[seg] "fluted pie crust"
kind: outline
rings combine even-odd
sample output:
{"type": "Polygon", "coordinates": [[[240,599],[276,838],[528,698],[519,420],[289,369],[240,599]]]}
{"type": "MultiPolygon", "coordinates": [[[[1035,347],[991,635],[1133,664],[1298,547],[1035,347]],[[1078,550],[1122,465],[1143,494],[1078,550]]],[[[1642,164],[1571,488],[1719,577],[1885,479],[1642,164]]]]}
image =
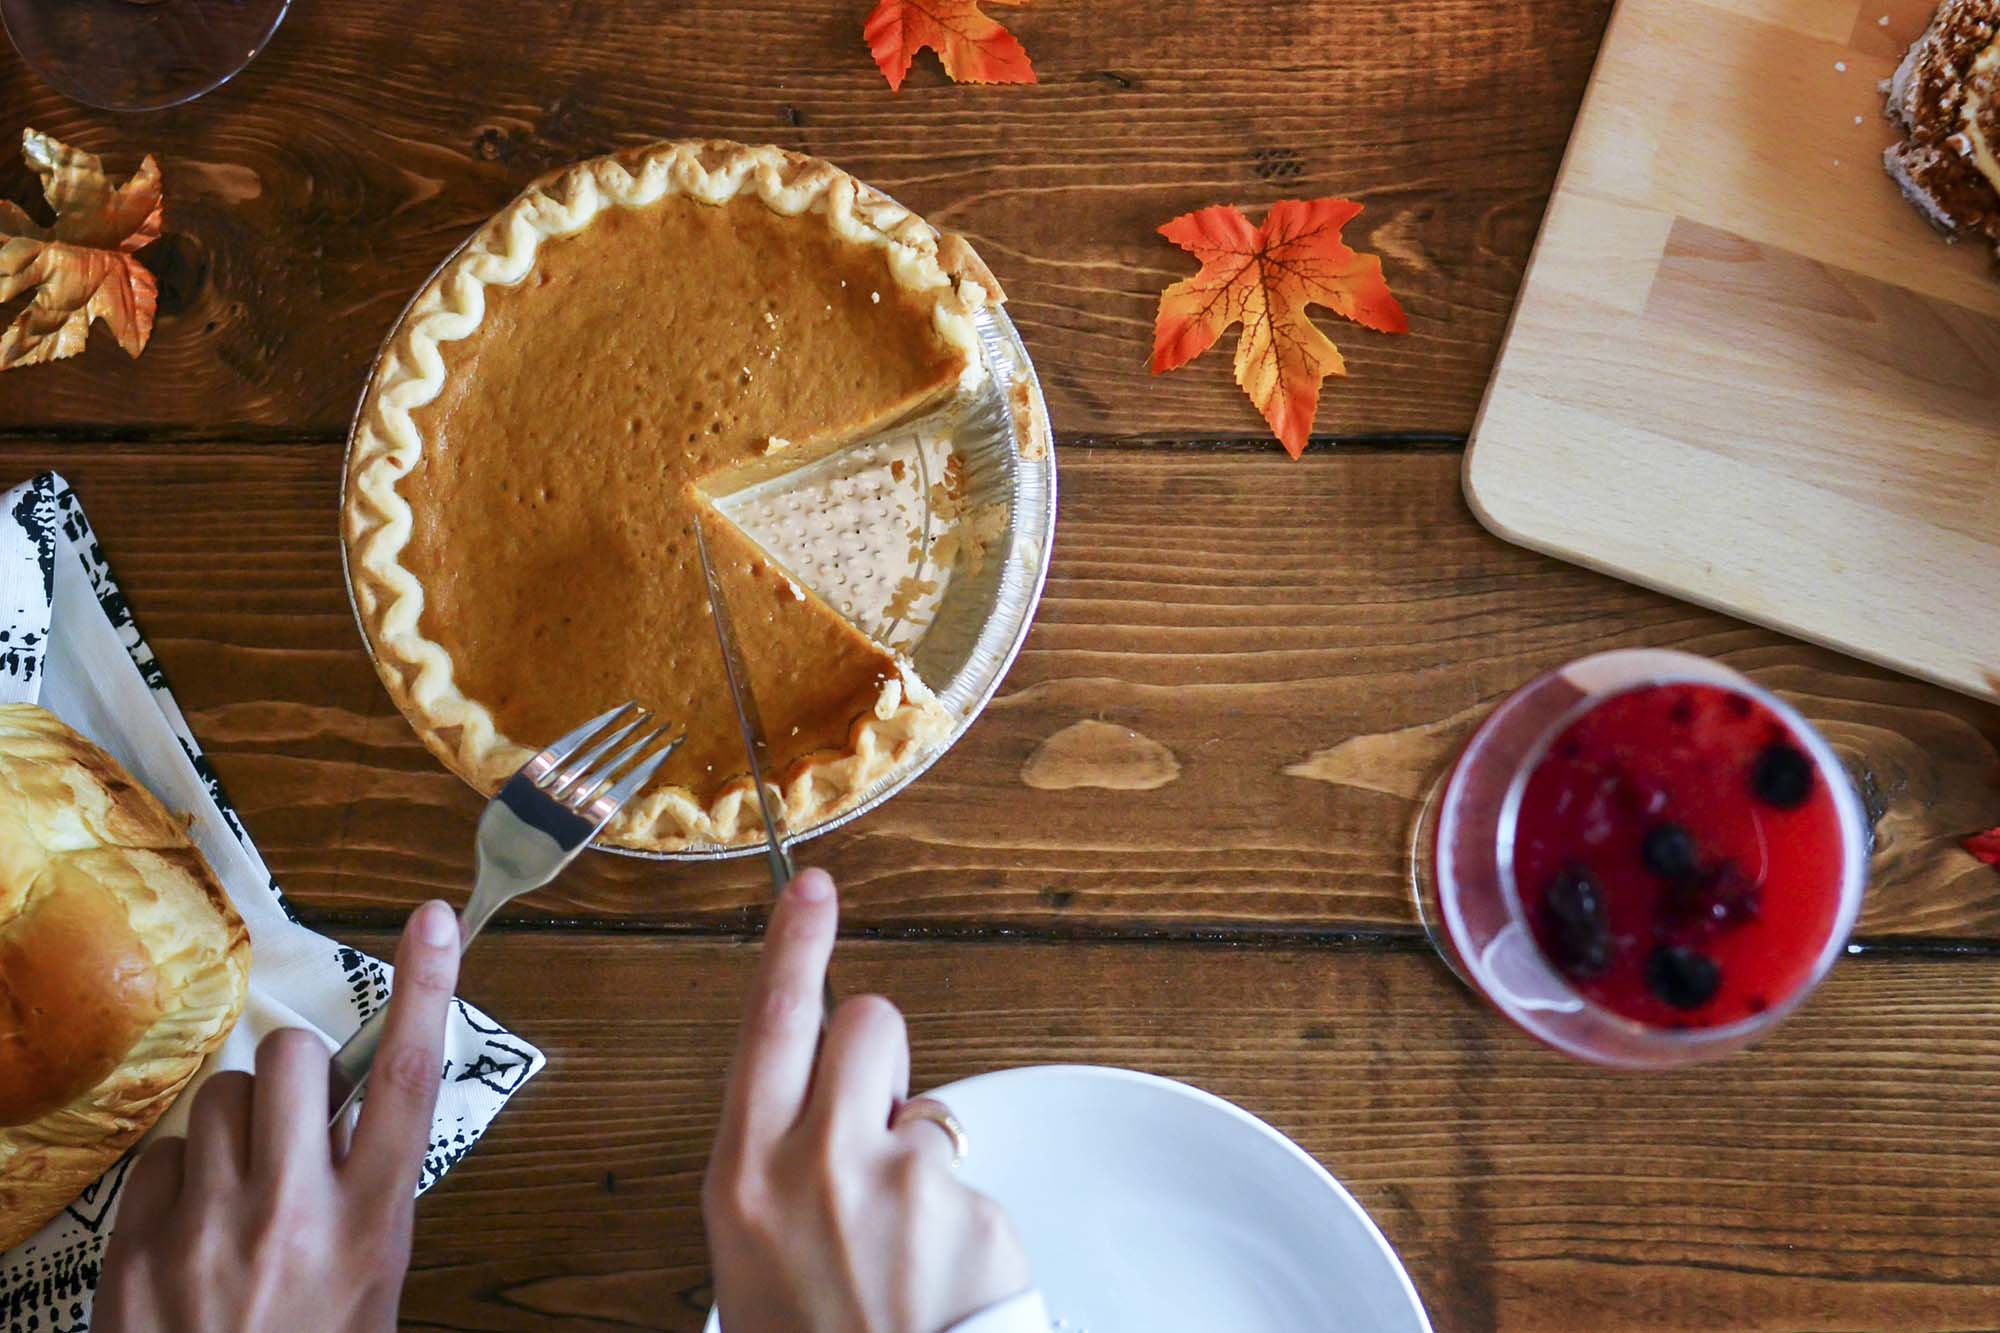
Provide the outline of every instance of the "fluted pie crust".
{"type": "Polygon", "coordinates": [[[983,376],[973,312],[1000,294],[969,248],[828,163],[774,148],[689,140],[586,161],[543,178],[489,221],[422,291],[385,347],[354,425],[343,495],[343,535],[355,605],[385,686],[429,748],[472,785],[490,793],[533,752],[576,721],[633,696],[688,730],[687,744],[606,832],[623,847],[667,851],[742,843],[761,836],[692,545],[693,522],[704,516],[777,762],[774,780],[794,829],[837,815],[901,766],[927,755],[949,735],[949,718],[909,666],[843,619],[708,505],[735,478],[795,465],[955,399],[983,376]]]}

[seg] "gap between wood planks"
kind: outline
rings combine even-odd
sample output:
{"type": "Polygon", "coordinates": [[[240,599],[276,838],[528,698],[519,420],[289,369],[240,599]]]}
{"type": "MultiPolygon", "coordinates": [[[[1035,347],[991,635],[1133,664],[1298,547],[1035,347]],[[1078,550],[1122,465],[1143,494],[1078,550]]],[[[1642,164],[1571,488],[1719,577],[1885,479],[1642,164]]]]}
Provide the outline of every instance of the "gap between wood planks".
{"type": "MultiPolygon", "coordinates": [[[[39,427],[26,430],[0,428],[0,451],[11,446],[69,446],[102,445],[132,451],[173,448],[177,453],[223,453],[247,447],[346,447],[347,437],[309,431],[165,428],[140,434],[127,427],[39,427]]],[[[1190,453],[1233,453],[1256,454],[1279,449],[1270,436],[1186,437],[1057,435],[1057,453],[1074,450],[1171,450],[1190,453]]],[[[1464,449],[1468,437],[1455,432],[1414,430],[1343,435],[1313,435],[1309,441],[1308,456],[1336,449],[1349,453],[1449,452],[1464,449]]]]}
{"type": "MultiPolygon", "coordinates": [[[[1285,927],[1140,929],[1096,926],[1087,929],[1005,926],[923,926],[891,927],[872,926],[840,930],[841,940],[866,942],[1165,945],[1191,947],[1248,948],[1271,951],[1326,951],[1422,955],[1434,952],[1429,941],[1417,928],[1300,930],[1285,927]]],[[[495,918],[484,930],[518,934],[555,933],[567,936],[667,937],[699,942],[749,941],[760,937],[762,912],[735,924],[691,924],[598,917],[495,918]]],[[[1847,957],[1890,959],[1982,960],[2000,958],[2000,939],[1954,938],[1855,937],[1848,946],[1847,957]]],[[[380,911],[305,911],[294,906],[304,924],[316,930],[395,930],[402,921],[398,913],[380,911]]]]}

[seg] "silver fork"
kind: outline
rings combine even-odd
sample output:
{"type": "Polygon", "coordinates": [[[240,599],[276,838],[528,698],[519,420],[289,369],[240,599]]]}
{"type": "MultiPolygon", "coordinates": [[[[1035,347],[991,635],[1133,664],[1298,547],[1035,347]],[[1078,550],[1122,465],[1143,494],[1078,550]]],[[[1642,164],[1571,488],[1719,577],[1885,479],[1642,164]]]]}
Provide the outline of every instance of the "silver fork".
{"type": "MultiPolygon", "coordinates": [[[[534,755],[488,803],[477,826],[477,874],[471,897],[459,917],[462,946],[469,945],[496,911],[512,899],[549,883],[648,782],[685,737],[676,736],[649,757],[644,754],[669,728],[665,725],[651,727],[652,715],[633,701],[596,717],[534,755]],[[609,753],[637,729],[641,737],[613,754],[609,753]]],[[[329,1103],[333,1124],[340,1123],[365,1085],[386,1024],[386,1005],[368,1018],[330,1060],[329,1103]]]]}

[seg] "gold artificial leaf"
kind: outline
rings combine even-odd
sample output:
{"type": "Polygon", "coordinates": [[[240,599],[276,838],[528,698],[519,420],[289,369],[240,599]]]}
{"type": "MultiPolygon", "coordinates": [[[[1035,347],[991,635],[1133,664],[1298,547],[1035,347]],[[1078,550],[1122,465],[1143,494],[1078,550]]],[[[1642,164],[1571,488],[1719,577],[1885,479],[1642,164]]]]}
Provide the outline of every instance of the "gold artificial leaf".
{"type": "Polygon", "coordinates": [[[56,220],[45,228],[12,202],[0,201],[0,303],[33,289],[34,297],[0,336],[0,370],[73,356],[84,349],[92,320],[101,320],[129,356],[138,357],[151,335],[157,302],[155,277],[135,258],[137,251],[161,236],[162,180],[155,158],[147,156],[136,173],[121,186],[112,186],[98,159],[30,128],[23,132],[23,157],[39,176],[56,220]]]}

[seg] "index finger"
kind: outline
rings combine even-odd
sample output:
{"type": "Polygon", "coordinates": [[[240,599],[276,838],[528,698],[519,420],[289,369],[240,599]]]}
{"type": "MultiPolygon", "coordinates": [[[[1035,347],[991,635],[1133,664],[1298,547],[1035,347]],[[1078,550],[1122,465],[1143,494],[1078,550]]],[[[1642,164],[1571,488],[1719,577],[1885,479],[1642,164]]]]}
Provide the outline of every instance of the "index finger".
{"type": "Polygon", "coordinates": [[[413,1195],[430,1131],[441,1079],[446,1018],[456,982],[459,958],[459,927],[449,907],[434,900],[417,909],[405,929],[395,957],[395,977],[382,1040],[365,1093],[351,1151],[343,1167],[343,1174],[358,1174],[378,1185],[413,1195]]]}
{"type": "Polygon", "coordinates": [[[836,933],[838,909],[833,881],[822,869],[806,869],[785,888],[767,926],[761,959],[749,990],[725,1093],[717,1151],[731,1151],[772,1141],[788,1129],[802,1114],[817,1054],[823,1016],[822,989],[836,933]]]}

